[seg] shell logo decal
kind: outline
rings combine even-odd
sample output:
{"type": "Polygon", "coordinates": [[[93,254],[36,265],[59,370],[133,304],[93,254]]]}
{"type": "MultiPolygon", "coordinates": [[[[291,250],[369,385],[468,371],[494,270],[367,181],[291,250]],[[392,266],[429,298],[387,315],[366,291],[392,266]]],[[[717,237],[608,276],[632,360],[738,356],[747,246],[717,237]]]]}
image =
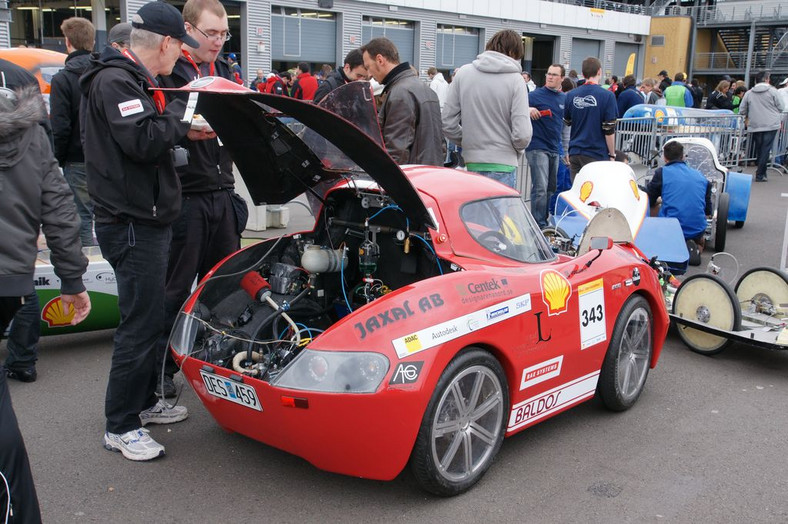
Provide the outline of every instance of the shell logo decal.
{"type": "Polygon", "coordinates": [[[580,199],[584,204],[589,197],[593,189],[593,184],[591,181],[587,181],[582,184],[580,191],[580,199]]]}
{"type": "Polygon", "coordinates": [[[657,122],[661,124],[663,121],[665,116],[665,112],[663,110],[659,109],[654,112],[654,116],[657,122]]]}
{"type": "Polygon", "coordinates": [[[634,180],[630,180],[629,184],[631,188],[636,199],[639,201],[640,199],[639,189],[637,184],[634,180]]]}
{"type": "Polygon", "coordinates": [[[570,283],[563,275],[553,270],[544,270],[541,274],[540,283],[543,301],[548,308],[548,312],[549,316],[559,315],[567,311],[568,305],[572,292],[570,283]]]}
{"type": "Polygon", "coordinates": [[[63,303],[60,296],[58,296],[48,302],[42,310],[41,319],[46,322],[50,328],[57,327],[69,326],[75,314],[75,310],[69,307],[70,311],[66,312],[66,307],[63,303]]]}

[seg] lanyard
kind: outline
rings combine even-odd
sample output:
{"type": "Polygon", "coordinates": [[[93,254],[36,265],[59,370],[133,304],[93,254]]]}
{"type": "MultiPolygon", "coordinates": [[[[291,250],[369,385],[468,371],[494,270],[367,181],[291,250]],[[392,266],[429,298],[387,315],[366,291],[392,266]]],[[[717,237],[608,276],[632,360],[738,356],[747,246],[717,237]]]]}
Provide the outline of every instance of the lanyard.
{"type": "MultiPolygon", "coordinates": [[[[141,67],[146,78],[151,86],[158,87],[157,83],[148,73],[147,69],[142,65],[140,65],[138,61],[131,51],[127,49],[123,49],[121,52],[125,57],[141,67]]],[[[166,105],[166,100],[162,91],[153,91],[152,97],[159,114],[163,113],[166,105]]]]}
{"type": "MultiPolygon", "coordinates": [[[[198,78],[202,77],[199,65],[195,62],[188,51],[182,50],[183,55],[186,60],[195,68],[198,78]]],[[[215,64],[213,61],[209,66],[209,76],[215,76],[215,64]]]]}

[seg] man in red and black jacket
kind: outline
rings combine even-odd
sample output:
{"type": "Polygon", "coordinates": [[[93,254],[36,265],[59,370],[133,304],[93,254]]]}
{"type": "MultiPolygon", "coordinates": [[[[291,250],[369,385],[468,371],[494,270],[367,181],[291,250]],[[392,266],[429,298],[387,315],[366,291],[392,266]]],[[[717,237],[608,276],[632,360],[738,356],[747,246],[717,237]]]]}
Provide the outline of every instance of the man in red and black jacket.
{"type": "MultiPolygon", "coordinates": [[[[234,180],[231,157],[210,129],[205,127],[201,132],[214,135],[202,140],[183,139],[179,144],[189,151],[189,163],[177,169],[182,189],[182,211],[174,223],[166,281],[165,316],[165,334],[169,333],[180,307],[188,296],[195,277],[201,279],[217,262],[240,248],[240,236],[245,227],[248,214],[245,201],[234,192],[234,180]]],[[[184,45],[181,54],[170,75],[160,79],[163,87],[181,87],[193,80],[205,76],[219,76],[233,81],[234,76],[229,64],[220,57],[223,45],[229,36],[227,15],[223,6],[218,0],[188,0],[182,9],[187,33],[199,43],[199,49],[184,45]]],[[[167,350],[167,335],[160,339],[157,372],[161,374],[161,359],[166,356],[163,388],[161,378],[157,382],[157,393],[161,396],[175,396],[176,392],[172,378],[178,369],[167,350]]],[[[173,95],[186,100],[186,94],[173,95]]]]}
{"type": "Polygon", "coordinates": [[[291,95],[293,98],[310,101],[314,99],[314,96],[318,88],[318,80],[310,74],[310,65],[305,62],[300,62],[297,67],[296,72],[297,79],[294,82],[291,95]]]}
{"type": "Polygon", "coordinates": [[[258,84],[257,88],[259,92],[281,95],[287,95],[288,91],[282,78],[278,75],[275,70],[267,75],[266,80],[258,84]]]}

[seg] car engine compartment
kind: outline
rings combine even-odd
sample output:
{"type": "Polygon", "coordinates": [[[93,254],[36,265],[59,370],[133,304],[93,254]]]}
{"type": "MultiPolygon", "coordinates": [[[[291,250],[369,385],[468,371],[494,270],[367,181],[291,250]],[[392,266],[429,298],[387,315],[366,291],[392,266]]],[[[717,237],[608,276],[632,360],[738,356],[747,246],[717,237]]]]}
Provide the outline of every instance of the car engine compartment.
{"type": "Polygon", "coordinates": [[[170,341],[176,351],[244,375],[270,382],[313,340],[336,322],[360,307],[404,286],[445,272],[461,269],[436,257],[429,232],[412,230],[405,214],[390,198],[374,189],[360,189],[357,178],[350,178],[347,185],[328,194],[312,232],[270,239],[241,250],[223,263],[210,278],[199,284],[199,295],[190,312],[180,314],[170,341]]]}

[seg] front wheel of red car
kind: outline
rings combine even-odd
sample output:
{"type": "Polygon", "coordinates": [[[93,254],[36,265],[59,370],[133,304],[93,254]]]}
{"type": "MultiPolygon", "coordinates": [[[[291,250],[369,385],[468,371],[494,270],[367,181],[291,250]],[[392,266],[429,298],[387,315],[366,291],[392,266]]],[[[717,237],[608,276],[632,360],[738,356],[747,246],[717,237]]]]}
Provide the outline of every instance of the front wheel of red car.
{"type": "Polygon", "coordinates": [[[501,446],[505,432],[506,416],[509,404],[508,389],[504,372],[499,362],[488,352],[472,348],[460,353],[452,360],[442,374],[425,412],[411,459],[411,467],[421,487],[428,491],[441,496],[453,496],[468,490],[480,479],[491,465],[501,446]]]}
{"type": "Polygon", "coordinates": [[[652,325],[652,314],[647,300],[640,295],[632,295],[624,305],[616,321],[611,339],[599,378],[598,391],[605,406],[614,411],[623,411],[634,405],[643,390],[649,370],[653,348],[652,325]]]}

